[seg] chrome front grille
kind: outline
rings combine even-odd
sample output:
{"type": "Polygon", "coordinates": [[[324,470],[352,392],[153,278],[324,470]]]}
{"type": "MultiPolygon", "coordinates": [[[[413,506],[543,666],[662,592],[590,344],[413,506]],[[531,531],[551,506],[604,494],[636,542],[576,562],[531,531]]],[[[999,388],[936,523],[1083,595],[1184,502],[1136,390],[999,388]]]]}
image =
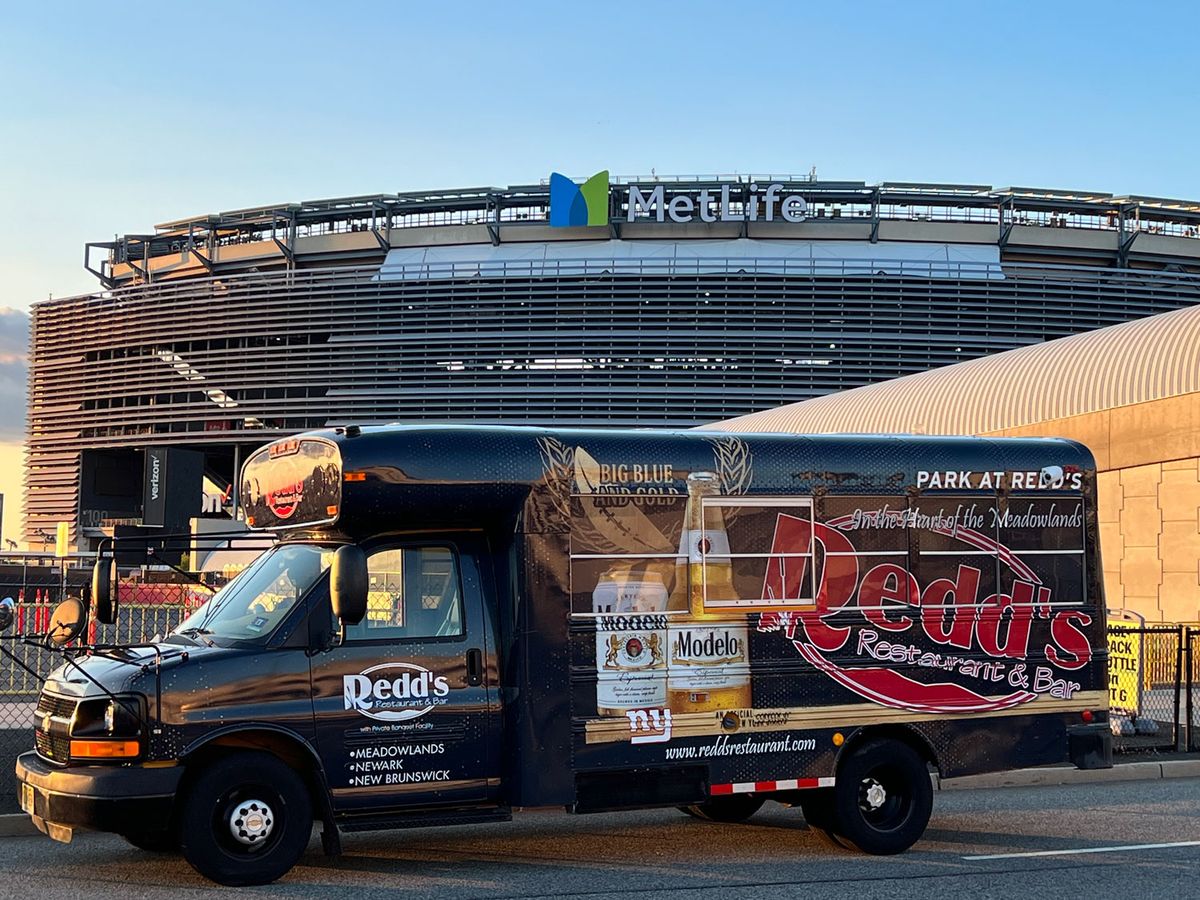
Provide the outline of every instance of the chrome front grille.
{"type": "Polygon", "coordinates": [[[41,717],[48,713],[52,716],[69,720],[74,713],[76,702],[73,698],[61,697],[43,692],[38,699],[37,712],[41,717]]]}
{"type": "Polygon", "coordinates": [[[70,741],[69,736],[70,724],[76,708],[76,699],[66,698],[43,692],[39,698],[34,716],[35,746],[38,753],[48,760],[59,763],[69,762],[70,741]]]}
{"type": "Polygon", "coordinates": [[[44,732],[39,729],[35,731],[35,745],[38,753],[47,759],[57,762],[67,762],[69,757],[69,738],[65,735],[56,735],[44,732]]]}

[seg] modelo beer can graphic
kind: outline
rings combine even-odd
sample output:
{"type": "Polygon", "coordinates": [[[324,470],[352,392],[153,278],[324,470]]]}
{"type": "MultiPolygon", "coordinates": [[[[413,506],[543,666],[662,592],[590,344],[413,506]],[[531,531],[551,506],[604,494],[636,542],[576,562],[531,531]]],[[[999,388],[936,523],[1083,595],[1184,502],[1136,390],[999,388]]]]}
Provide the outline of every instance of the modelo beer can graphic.
{"type": "Polygon", "coordinates": [[[676,584],[668,605],[671,610],[688,610],[690,622],[671,622],[667,686],[669,709],[680,713],[751,707],[751,695],[746,615],[736,612],[708,613],[705,601],[736,600],[729,541],[720,507],[712,503],[705,509],[704,498],[719,495],[719,479],[712,473],[698,472],[688,476],[688,506],[676,564],[676,584]]]}
{"type": "Polygon", "coordinates": [[[666,707],[667,679],[666,645],[667,635],[665,611],[669,594],[661,576],[654,573],[634,573],[631,569],[604,573],[593,594],[593,612],[600,613],[596,621],[597,708],[599,715],[621,716],[627,709],[666,707]]]}
{"type": "Polygon", "coordinates": [[[751,707],[750,669],[747,651],[748,641],[747,626],[743,623],[680,624],[671,628],[667,682],[668,706],[674,713],[695,712],[725,709],[744,709],[751,707]]]}

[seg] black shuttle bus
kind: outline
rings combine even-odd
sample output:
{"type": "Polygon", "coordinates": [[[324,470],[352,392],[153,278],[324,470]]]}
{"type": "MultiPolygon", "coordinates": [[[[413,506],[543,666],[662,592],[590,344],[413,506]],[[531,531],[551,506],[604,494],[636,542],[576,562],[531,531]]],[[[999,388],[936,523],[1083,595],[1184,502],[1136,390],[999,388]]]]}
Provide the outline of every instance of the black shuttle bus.
{"type": "MultiPolygon", "coordinates": [[[[560,807],[576,812],[674,806],[697,818],[742,821],[769,799],[800,808],[810,824],[870,854],[900,853],[921,837],[932,810],[931,770],[946,777],[1067,761],[1086,768],[1110,766],[1105,633],[1093,460],[1085,447],[1063,440],[869,436],[813,436],[449,426],[346,427],[279,440],[250,456],[240,477],[246,524],[280,536],[277,543],[166,637],[150,645],[79,647],[48,679],[36,710],[36,749],[17,761],[23,807],[49,836],[68,841],[76,827],[114,831],[146,849],[179,849],[200,873],[223,884],[264,883],[294,866],[319,821],[326,853],[340,852],[340,832],[507,820],[517,808],[560,807]]],[[[92,601],[101,620],[111,617],[111,559],[98,561],[92,601]]]]}

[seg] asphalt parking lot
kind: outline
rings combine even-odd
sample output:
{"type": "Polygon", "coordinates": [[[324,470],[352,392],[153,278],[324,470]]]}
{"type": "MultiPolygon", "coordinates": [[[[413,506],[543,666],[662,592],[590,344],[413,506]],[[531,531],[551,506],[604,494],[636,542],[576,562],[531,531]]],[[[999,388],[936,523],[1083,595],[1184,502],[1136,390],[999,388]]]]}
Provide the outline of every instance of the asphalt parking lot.
{"type": "MultiPolygon", "coordinates": [[[[939,792],[926,838],[907,854],[888,858],[865,857],[831,846],[806,825],[800,813],[770,803],[746,825],[722,825],[692,820],[672,810],[586,816],[549,812],[527,813],[506,824],[345,836],[345,855],[337,861],[322,857],[316,839],[300,865],[278,884],[249,890],[260,897],[321,898],[333,890],[353,891],[357,900],[404,897],[461,900],[519,898],[719,896],[725,898],[854,896],[855,900],[901,897],[931,898],[1136,895],[1141,900],[1200,894],[1200,778],[1178,778],[1152,781],[939,792]]],[[[112,835],[82,834],[69,846],[36,836],[0,839],[0,884],[4,895],[66,898],[213,897],[229,890],[202,880],[180,857],[143,854],[112,835]]]]}

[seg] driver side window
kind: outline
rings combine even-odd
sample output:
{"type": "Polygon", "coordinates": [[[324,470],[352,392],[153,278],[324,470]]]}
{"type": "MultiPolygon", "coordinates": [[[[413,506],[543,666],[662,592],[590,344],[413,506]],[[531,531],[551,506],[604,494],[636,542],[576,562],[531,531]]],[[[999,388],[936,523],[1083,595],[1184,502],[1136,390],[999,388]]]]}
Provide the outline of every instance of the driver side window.
{"type": "Polygon", "coordinates": [[[368,586],[366,614],[361,622],[346,629],[347,641],[415,639],[460,636],[464,633],[460,582],[456,554],[448,547],[383,548],[368,557],[368,586]]]}

